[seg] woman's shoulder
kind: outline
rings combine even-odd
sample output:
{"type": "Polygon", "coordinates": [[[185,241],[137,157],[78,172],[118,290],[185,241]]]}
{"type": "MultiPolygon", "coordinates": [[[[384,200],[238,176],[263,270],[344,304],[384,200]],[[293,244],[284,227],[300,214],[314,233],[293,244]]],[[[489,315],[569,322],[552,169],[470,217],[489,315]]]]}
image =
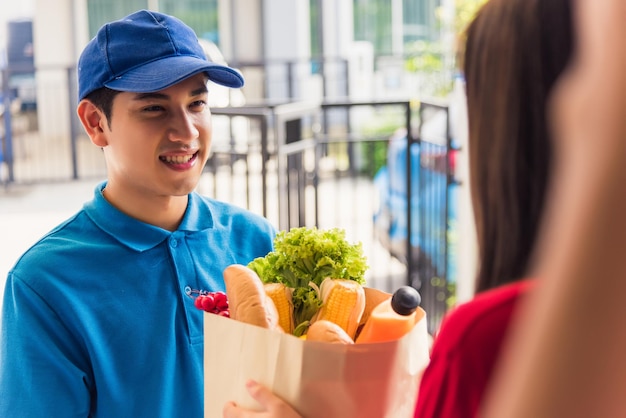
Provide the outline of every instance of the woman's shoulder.
{"type": "Polygon", "coordinates": [[[451,310],[444,319],[435,341],[440,343],[446,343],[450,348],[467,346],[471,341],[479,340],[480,346],[489,341],[498,342],[502,339],[508,327],[520,297],[528,292],[535,284],[534,280],[527,279],[518,281],[479,293],[471,300],[459,305],[451,310]]]}

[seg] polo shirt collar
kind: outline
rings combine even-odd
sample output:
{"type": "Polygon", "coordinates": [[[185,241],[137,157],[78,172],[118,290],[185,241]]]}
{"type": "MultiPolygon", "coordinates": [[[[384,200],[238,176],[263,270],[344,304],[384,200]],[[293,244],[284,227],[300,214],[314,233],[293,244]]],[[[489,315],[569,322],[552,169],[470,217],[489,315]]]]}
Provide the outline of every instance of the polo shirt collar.
{"type": "MultiPolygon", "coordinates": [[[[100,229],[124,245],[139,252],[149,250],[169,238],[173,233],[162,228],[142,222],[119,211],[104,198],[103,191],[106,186],[106,181],[96,187],[94,193],[94,199],[84,205],[84,211],[100,229]]],[[[213,227],[213,220],[210,208],[204,200],[195,193],[190,193],[186,212],[177,231],[193,232],[202,231],[213,227]]]]}

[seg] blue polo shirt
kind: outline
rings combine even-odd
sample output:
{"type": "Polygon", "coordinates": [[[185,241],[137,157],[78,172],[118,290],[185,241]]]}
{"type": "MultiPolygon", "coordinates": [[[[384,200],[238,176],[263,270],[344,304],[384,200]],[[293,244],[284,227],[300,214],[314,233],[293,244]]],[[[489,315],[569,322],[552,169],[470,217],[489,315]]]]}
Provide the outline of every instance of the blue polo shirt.
{"type": "MultiPolygon", "coordinates": [[[[4,295],[0,352],[0,417],[128,417],[203,418],[203,313],[194,306],[189,290],[224,290],[222,270],[232,263],[244,264],[271,251],[275,230],[267,220],[243,209],[192,193],[182,222],[177,231],[173,232],[143,223],[120,212],[104,199],[101,184],[96,188],[94,200],[85,204],[81,211],[46,235],[23,255],[9,273],[4,295]]],[[[207,344],[220,344],[220,337],[208,335],[207,344]]]]}

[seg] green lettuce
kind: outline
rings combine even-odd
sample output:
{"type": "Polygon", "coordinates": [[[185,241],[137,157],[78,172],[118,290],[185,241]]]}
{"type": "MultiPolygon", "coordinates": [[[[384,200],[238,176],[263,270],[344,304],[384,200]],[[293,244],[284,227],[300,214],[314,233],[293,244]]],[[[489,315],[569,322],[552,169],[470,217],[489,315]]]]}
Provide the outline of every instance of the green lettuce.
{"type": "Polygon", "coordinates": [[[247,265],[255,271],[264,283],[282,283],[293,290],[292,298],[294,307],[294,317],[296,328],[294,334],[299,335],[305,331],[311,319],[323,304],[319,294],[319,287],[325,278],[353,280],[365,285],[364,275],[368,267],[361,243],[350,244],[345,237],[345,230],[337,228],[329,229],[320,229],[313,227],[299,227],[277,233],[274,242],[274,250],[263,257],[256,258],[247,265]]]}

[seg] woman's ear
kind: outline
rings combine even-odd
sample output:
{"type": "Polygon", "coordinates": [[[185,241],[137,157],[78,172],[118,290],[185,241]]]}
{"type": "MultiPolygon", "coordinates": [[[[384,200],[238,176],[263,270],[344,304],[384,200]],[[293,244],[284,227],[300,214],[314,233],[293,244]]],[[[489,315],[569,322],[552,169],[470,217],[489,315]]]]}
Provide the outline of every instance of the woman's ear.
{"type": "Polygon", "coordinates": [[[89,100],[82,100],[77,107],[77,114],[84,128],[92,143],[97,146],[102,148],[108,145],[107,136],[105,132],[108,131],[108,120],[102,111],[89,100]]]}

